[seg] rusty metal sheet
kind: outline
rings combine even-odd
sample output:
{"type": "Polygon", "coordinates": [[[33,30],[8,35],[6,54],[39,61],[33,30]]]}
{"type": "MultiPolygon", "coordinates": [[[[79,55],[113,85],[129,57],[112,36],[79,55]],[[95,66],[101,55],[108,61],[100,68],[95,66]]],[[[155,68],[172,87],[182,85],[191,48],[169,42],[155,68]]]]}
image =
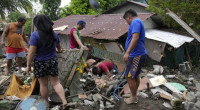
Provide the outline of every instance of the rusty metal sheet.
{"type": "MultiPolygon", "coordinates": [[[[66,25],[70,26],[68,27],[70,28],[65,31],[61,32],[58,33],[68,35],[70,34],[70,29],[74,26],[76,25],[79,20],[85,20],[86,22],[86,28],[82,30],[81,31],[81,36],[86,37],[91,37],[97,39],[104,39],[113,40],[117,39],[126,33],[127,33],[129,25],[126,22],[123,18],[123,14],[104,14],[102,15],[71,15],[61,19],[54,21],[54,28],[60,27],[66,25]]],[[[153,15],[152,13],[141,13],[143,14],[138,13],[138,19],[139,17],[142,21],[146,21],[145,20],[153,15]]]]}

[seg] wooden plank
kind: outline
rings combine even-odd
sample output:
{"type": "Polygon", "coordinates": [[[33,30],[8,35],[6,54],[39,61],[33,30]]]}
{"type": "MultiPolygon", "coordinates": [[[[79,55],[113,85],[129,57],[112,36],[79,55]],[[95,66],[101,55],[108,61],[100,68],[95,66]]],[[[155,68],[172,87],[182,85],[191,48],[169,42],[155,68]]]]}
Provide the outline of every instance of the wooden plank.
{"type": "Polygon", "coordinates": [[[160,97],[168,100],[172,100],[173,99],[169,96],[165,94],[161,93],[160,92],[160,97]]]}
{"type": "Polygon", "coordinates": [[[100,94],[100,96],[112,103],[115,104],[117,103],[113,101],[104,96],[100,94]]]}
{"type": "Polygon", "coordinates": [[[190,67],[192,68],[192,62],[191,64],[192,61],[189,55],[188,48],[186,47],[185,46],[186,50],[186,55],[189,62],[190,67]]]}
{"type": "Polygon", "coordinates": [[[124,88],[123,88],[118,95],[118,96],[122,96],[120,95],[124,92],[124,88]]]}
{"type": "Polygon", "coordinates": [[[174,13],[170,10],[167,8],[166,10],[166,14],[170,16],[172,18],[179,24],[189,33],[196,39],[200,42],[200,36],[192,29],[182,20],[174,13]]]}
{"type": "Polygon", "coordinates": [[[71,83],[71,81],[75,73],[76,69],[78,65],[79,64],[75,64],[72,69],[69,77],[67,80],[66,87],[69,87],[71,83]]]}

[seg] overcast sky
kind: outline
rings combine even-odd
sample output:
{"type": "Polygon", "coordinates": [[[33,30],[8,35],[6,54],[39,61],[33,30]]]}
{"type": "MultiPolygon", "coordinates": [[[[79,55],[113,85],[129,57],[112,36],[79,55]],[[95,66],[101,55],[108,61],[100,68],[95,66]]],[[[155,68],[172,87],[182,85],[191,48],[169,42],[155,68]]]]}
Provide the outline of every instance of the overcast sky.
{"type": "Polygon", "coordinates": [[[61,6],[59,7],[62,7],[69,4],[71,0],[61,0],[61,6]]]}
{"type": "MultiPolygon", "coordinates": [[[[35,10],[36,8],[36,12],[40,11],[42,9],[42,5],[38,4],[40,3],[34,3],[33,1],[33,6],[35,10]]],[[[61,4],[60,7],[64,7],[64,6],[69,4],[71,0],[61,0],[61,4]]]]}

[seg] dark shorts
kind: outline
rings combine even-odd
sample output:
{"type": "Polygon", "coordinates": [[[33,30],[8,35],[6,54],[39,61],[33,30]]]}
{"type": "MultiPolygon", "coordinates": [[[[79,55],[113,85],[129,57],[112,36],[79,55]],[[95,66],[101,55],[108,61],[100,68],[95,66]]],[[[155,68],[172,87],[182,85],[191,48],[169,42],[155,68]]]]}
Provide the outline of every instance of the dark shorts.
{"type": "Polygon", "coordinates": [[[53,76],[58,76],[58,62],[57,58],[53,58],[48,60],[42,61],[40,61],[34,60],[34,74],[35,78],[38,78],[50,75],[53,76]]]}
{"type": "Polygon", "coordinates": [[[143,67],[145,63],[147,58],[147,57],[146,53],[145,55],[134,57],[130,57],[128,60],[127,67],[126,65],[126,69],[125,73],[126,71],[125,76],[128,77],[133,77],[131,78],[136,79],[140,73],[141,71],[142,65],[143,67]]]}

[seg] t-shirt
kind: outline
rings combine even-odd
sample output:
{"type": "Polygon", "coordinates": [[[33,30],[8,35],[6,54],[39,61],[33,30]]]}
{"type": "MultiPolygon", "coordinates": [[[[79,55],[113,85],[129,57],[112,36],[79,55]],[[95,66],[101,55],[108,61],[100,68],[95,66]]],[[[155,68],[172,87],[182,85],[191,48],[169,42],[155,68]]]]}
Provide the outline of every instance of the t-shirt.
{"type": "Polygon", "coordinates": [[[128,31],[128,35],[126,40],[125,49],[127,50],[129,46],[132,39],[132,34],[137,33],[139,33],[139,40],[136,46],[131,52],[129,56],[130,57],[134,57],[143,55],[147,54],[147,52],[145,48],[145,31],[144,26],[141,20],[137,18],[133,20],[130,25],[128,31]]]}
{"type": "Polygon", "coordinates": [[[71,49],[76,48],[78,48],[78,45],[75,39],[74,40],[73,31],[76,31],[75,27],[73,27],[70,32],[70,47],[71,49]]]}
{"type": "Polygon", "coordinates": [[[113,63],[111,62],[103,62],[98,65],[98,66],[102,71],[106,73],[107,71],[108,73],[108,71],[113,69],[113,63]]]}
{"type": "Polygon", "coordinates": [[[7,37],[8,37],[7,40],[7,45],[8,47],[17,48],[24,48],[23,39],[24,31],[23,27],[19,28],[14,22],[12,23],[10,23],[10,27],[7,37]]]}
{"type": "Polygon", "coordinates": [[[36,46],[37,48],[36,54],[34,58],[35,60],[42,61],[51,59],[57,57],[56,54],[56,46],[59,42],[60,44],[60,39],[57,33],[55,32],[54,31],[57,40],[56,41],[52,47],[48,49],[45,49],[42,44],[40,40],[39,34],[38,31],[36,31],[32,33],[30,38],[29,45],[36,46]]]}

